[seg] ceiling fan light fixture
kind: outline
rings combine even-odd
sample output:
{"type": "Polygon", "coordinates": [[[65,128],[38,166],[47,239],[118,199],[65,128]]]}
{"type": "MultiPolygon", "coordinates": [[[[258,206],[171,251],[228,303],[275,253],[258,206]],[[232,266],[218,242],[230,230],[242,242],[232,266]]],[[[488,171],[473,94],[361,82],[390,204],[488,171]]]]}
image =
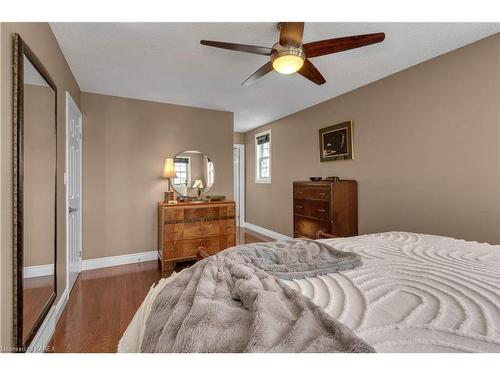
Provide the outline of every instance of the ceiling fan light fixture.
{"type": "Polygon", "coordinates": [[[383,32],[359,35],[354,35],[303,43],[304,22],[279,22],[277,26],[280,34],[278,42],[274,44],[272,48],[234,43],[204,40],[199,41],[202,45],[229,50],[267,56],[270,56],[270,60],[256,71],[241,84],[247,85],[252,83],[274,70],[282,74],[288,75],[296,72],[300,75],[317,85],[325,84],[326,80],[310,60],[311,58],[329,55],[382,42],[386,38],[383,32]]]}
{"type": "Polygon", "coordinates": [[[282,74],[291,74],[296,72],[301,69],[304,63],[305,56],[301,48],[293,48],[280,49],[272,55],[271,59],[274,70],[282,74]]]}
{"type": "Polygon", "coordinates": [[[281,56],[273,60],[273,69],[282,74],[291,74],[297,72],[302,67],[304,63],[304,59],[298,56],[294,55],[284,55],[286,56],[281,56]]]}

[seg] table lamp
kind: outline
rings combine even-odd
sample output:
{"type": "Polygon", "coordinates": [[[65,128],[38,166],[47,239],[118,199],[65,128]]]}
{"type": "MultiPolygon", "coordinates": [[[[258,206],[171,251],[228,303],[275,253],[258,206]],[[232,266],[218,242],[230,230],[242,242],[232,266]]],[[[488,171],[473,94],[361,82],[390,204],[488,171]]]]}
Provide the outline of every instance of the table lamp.
{"type": "Polygon", "coordinates": [[[169,200],[170,201],[174,200],[174,193],[171,189],[171,178],[177,178],[175,169],[174,160],[173,158],[166,158],[164,164],[163,172],[162,177],[163,178],[167,179],[167,191],[165,192],[164,201],[166,204],[169,200]]]}
{"type": "Polygon", "coordinates": [[[192,187],[198,189],[198,198],[201,194],[201,191],[204,187],[203,181],[200,179],[196,179],[192,187]]]}

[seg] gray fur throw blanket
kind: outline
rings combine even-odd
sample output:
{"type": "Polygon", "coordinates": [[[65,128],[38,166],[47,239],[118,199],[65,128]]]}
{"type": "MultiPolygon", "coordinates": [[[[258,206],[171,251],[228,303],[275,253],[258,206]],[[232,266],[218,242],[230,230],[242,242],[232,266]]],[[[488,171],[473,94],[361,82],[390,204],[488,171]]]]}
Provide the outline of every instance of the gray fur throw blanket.
{"type": "Polygon", "coordinates": [[[374,349],[304,296],[291,288],[278,278],[292,278],[313,276],[353,268],[361,264],[359,255],[338,251],[322,243],[306,240],[293,240],[268,243],[258,243],[234,247],[207,258],[182,271],[158,294],[146,323],[141,352],[148,352],[374,352],[374,349]]]}

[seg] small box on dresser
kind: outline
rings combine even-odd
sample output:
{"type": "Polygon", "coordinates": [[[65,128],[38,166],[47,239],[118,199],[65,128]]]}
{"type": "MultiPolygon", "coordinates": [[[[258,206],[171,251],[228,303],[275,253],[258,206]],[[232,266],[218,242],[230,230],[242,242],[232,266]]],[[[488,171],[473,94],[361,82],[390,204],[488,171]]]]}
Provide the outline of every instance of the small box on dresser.
{"type": "Polygon", "coordinates": [[[197,259],[199,250],[203,249],[205,253],[212,255],[222,250],[236,245],[236,234],[235,203],[231,201],[219,201],[198,203],[189,202],[176,204],[167,204],[160,202],[158,206],[158,249],[162,271],[173,270],[176,261],[191,260],[197,259]]]}
{"type": "Polygon", "coordinates": [[[339,180],[337,181],[319,181],[315,182],[305,181],[294,181],[293,190],[294,237],[301,237],[316,238],[316,231],[322,231],[340,237],[356,236],[358,232],[357,203],[357,182],[353,180],[339,180]]]}

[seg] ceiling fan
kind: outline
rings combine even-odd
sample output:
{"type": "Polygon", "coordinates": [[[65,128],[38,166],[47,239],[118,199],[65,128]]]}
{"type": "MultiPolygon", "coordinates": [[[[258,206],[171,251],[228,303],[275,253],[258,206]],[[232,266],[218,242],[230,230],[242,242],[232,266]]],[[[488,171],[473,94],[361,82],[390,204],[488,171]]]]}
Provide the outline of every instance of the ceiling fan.
{"type": "Polygon", "coordinates": [[[312,42],[306,43],[302,43],[303,32],[304,28],[304,22],[278,22],[277,27],[280,32],[279,41],[271,48],[258,46],[203,40],[199,41],[202,45],[236,51],[268,56],[270,56],[270,61],[260,68],[242,83],[242,85],[247,85],[254,82],[273,70],[283,74],[291,74],[296,72],[318,85],[323,85],[326,81],[319,71],[312,63],[309,58],[317,57],[353,49],[381,42],[385,39],[385,33],[377,33],[343,37],[312,42]]]}

